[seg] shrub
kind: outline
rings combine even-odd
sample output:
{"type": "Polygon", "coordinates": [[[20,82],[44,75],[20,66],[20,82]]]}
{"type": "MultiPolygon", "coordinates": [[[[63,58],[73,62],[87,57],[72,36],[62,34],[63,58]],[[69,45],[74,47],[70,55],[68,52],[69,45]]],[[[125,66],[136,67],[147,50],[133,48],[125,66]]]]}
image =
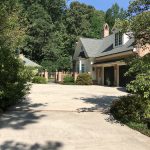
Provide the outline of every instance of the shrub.
{"type": "Polygon", "coordinates": [[[146,56],[139,58],[141,57],[136,57],[128,60],[127,64],[129,65],[129,69],[127,73],[126,72],[126,76],[134,76],[135,78],[134,80],[130,82],[127,86],[128,91],[129,91],[134,94],[140,95],[141,97],[146,98],[149,100],[150,98],[150,54],[149,54],[145,55],[146,56]]]}
{"type": "Polygon", "coordinates": [[[32,79],[32,83],[43,84],[47,84],[47,81],[44,77],[36,76],[32,79]]]}
{"type": "Polygon", "coordinates": [[[63,83],[66,84],[74,84],[74,78],[72,76],[68,75],[64,77],[64,79],[63,83]]]}
{"type": "Polygon", "coordinates": [[[30,81],[30,76],[29,72],[26,68],[19,60],[10,50],[5,47],[1,47],[0,52],[0,108],[4,110],[8,107],[17,103],[22,99],[29,89],[29,84],[28,86],[27,82],[30,81]]]}
{"type": "Polygon", "coordinates": [[[77,76],[76,84],[79,85],[92,85],[93,84],[92,79],[92,77],[87,73],[82,73],[84,74],[79,74],[78,78],[77,76]]]}
{"type": "Polygon", "coordinates": [[[134,95],[129,95],[127,96],[123,96],[119,98],[119,100],[114,101],[112,104],[110,111],[116,119],[117,119],[124,123],[127,123],[131,121],[136,122],[140,122],[144,120],[144,118],[146,118],[149,114],[149,110],[147,102],[148,102],[148,101],[140,97],[138,97],[134,95]]]}

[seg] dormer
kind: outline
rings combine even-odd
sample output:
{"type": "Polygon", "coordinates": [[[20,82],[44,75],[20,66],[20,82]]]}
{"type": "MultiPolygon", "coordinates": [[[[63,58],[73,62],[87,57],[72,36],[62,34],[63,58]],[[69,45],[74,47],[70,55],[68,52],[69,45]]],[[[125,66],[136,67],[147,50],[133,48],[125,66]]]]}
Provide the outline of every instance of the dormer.
{"type": "Polygon", "coordinates": [[[129,41],[130,38],[129,38],[128,34],[124,33],[123,33],[119,30],[115,28],[114,29],[113,27],[112,32],[114,36],[114,47],[116,47],[121,46],[125,44],[129,41]]]}
{"type": "Polygon", "coordinates": [[[115,47],[118,46],[124,45],[123,44],[123,33],[119,31],[120,32],[115,33],[115,47]]]}

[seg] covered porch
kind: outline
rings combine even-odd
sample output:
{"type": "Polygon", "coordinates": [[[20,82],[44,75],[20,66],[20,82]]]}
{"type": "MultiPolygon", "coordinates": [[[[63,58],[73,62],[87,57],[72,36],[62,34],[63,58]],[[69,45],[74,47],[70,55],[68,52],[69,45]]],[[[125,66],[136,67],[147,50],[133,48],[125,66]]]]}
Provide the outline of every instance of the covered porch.
{"type": "Polygon", "coordinates": [[[122,87],[126,86],[126,85],[129,81],[130,80],[126,77],[124,75],[127,70],[127,66],[126,66],[125,62],[121,61],[116,61],[114,62],[97,63],[96,62],[93,66],[94,70],[95,68],[96,74],[96,81],[98,85],[109,86],[113,86],[122,87]]]}

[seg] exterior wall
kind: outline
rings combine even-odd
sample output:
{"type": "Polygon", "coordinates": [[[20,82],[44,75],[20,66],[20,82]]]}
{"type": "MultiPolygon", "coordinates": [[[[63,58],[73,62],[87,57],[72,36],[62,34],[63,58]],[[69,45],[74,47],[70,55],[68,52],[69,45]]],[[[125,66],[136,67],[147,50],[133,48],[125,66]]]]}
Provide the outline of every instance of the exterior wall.
{"type": "Polygon", "coordinates": [[[136,51],[139,56],[142,57],[147,54],[150,53],[150,44],[145,44],[147,45],[143,46],[136,51]]]}
{"type": "Polygon", "coordinates": [[[123,44],[126,44],[129,40],[129,36],[127,34],[123,34],[123,44]]]}
{"type": "Polygon", "coordinates": [[[83,68],[81,68],[82,66],[83,63],[85,67],[85,72],[90,74],[91,75],[93,80],[96,80],[96,72],[93,67],[94,62],[94,58],[89,58],[87,59],[81,58],[78,59],[80,60],[76,61],[76,68],[75,72],[79,73],[83,73],[81,69],[83,68]]]}

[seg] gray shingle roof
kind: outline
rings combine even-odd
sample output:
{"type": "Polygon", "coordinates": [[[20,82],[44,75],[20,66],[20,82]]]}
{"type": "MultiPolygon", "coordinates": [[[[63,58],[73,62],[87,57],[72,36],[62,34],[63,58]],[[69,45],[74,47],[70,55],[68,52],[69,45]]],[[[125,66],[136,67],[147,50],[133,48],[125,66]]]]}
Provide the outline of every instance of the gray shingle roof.
{"type": "Polygon", "coordinates": [[[90,57],[95,57],[98,52],[100,51],[102,43],[102,40],[98,39],[83,38],[80,38],[80,40],[89,58],[90,57]]]}
{"type": "Polygon", "coordinates": [[[43,67],[41,66],[27,58],[23,56],[22,59],[25,64],[25,66],[34,67],[43,67]]]}
{"type": "Polygon", "coordinates": [[[96,39],[84,38],[80,38],[81,41],[86,53],[87,53],[88,57],[98,57],[114,54],[123,52],[128,51],[133,49],[133,46],[132,45],[134,41],[134,39],[131,39],[124,45],[119,46],[114,48],[113,43],[113,38],[112,36],[114,35],[109,35],[111,36],[108,36],[102,39],[96,39]]]}

